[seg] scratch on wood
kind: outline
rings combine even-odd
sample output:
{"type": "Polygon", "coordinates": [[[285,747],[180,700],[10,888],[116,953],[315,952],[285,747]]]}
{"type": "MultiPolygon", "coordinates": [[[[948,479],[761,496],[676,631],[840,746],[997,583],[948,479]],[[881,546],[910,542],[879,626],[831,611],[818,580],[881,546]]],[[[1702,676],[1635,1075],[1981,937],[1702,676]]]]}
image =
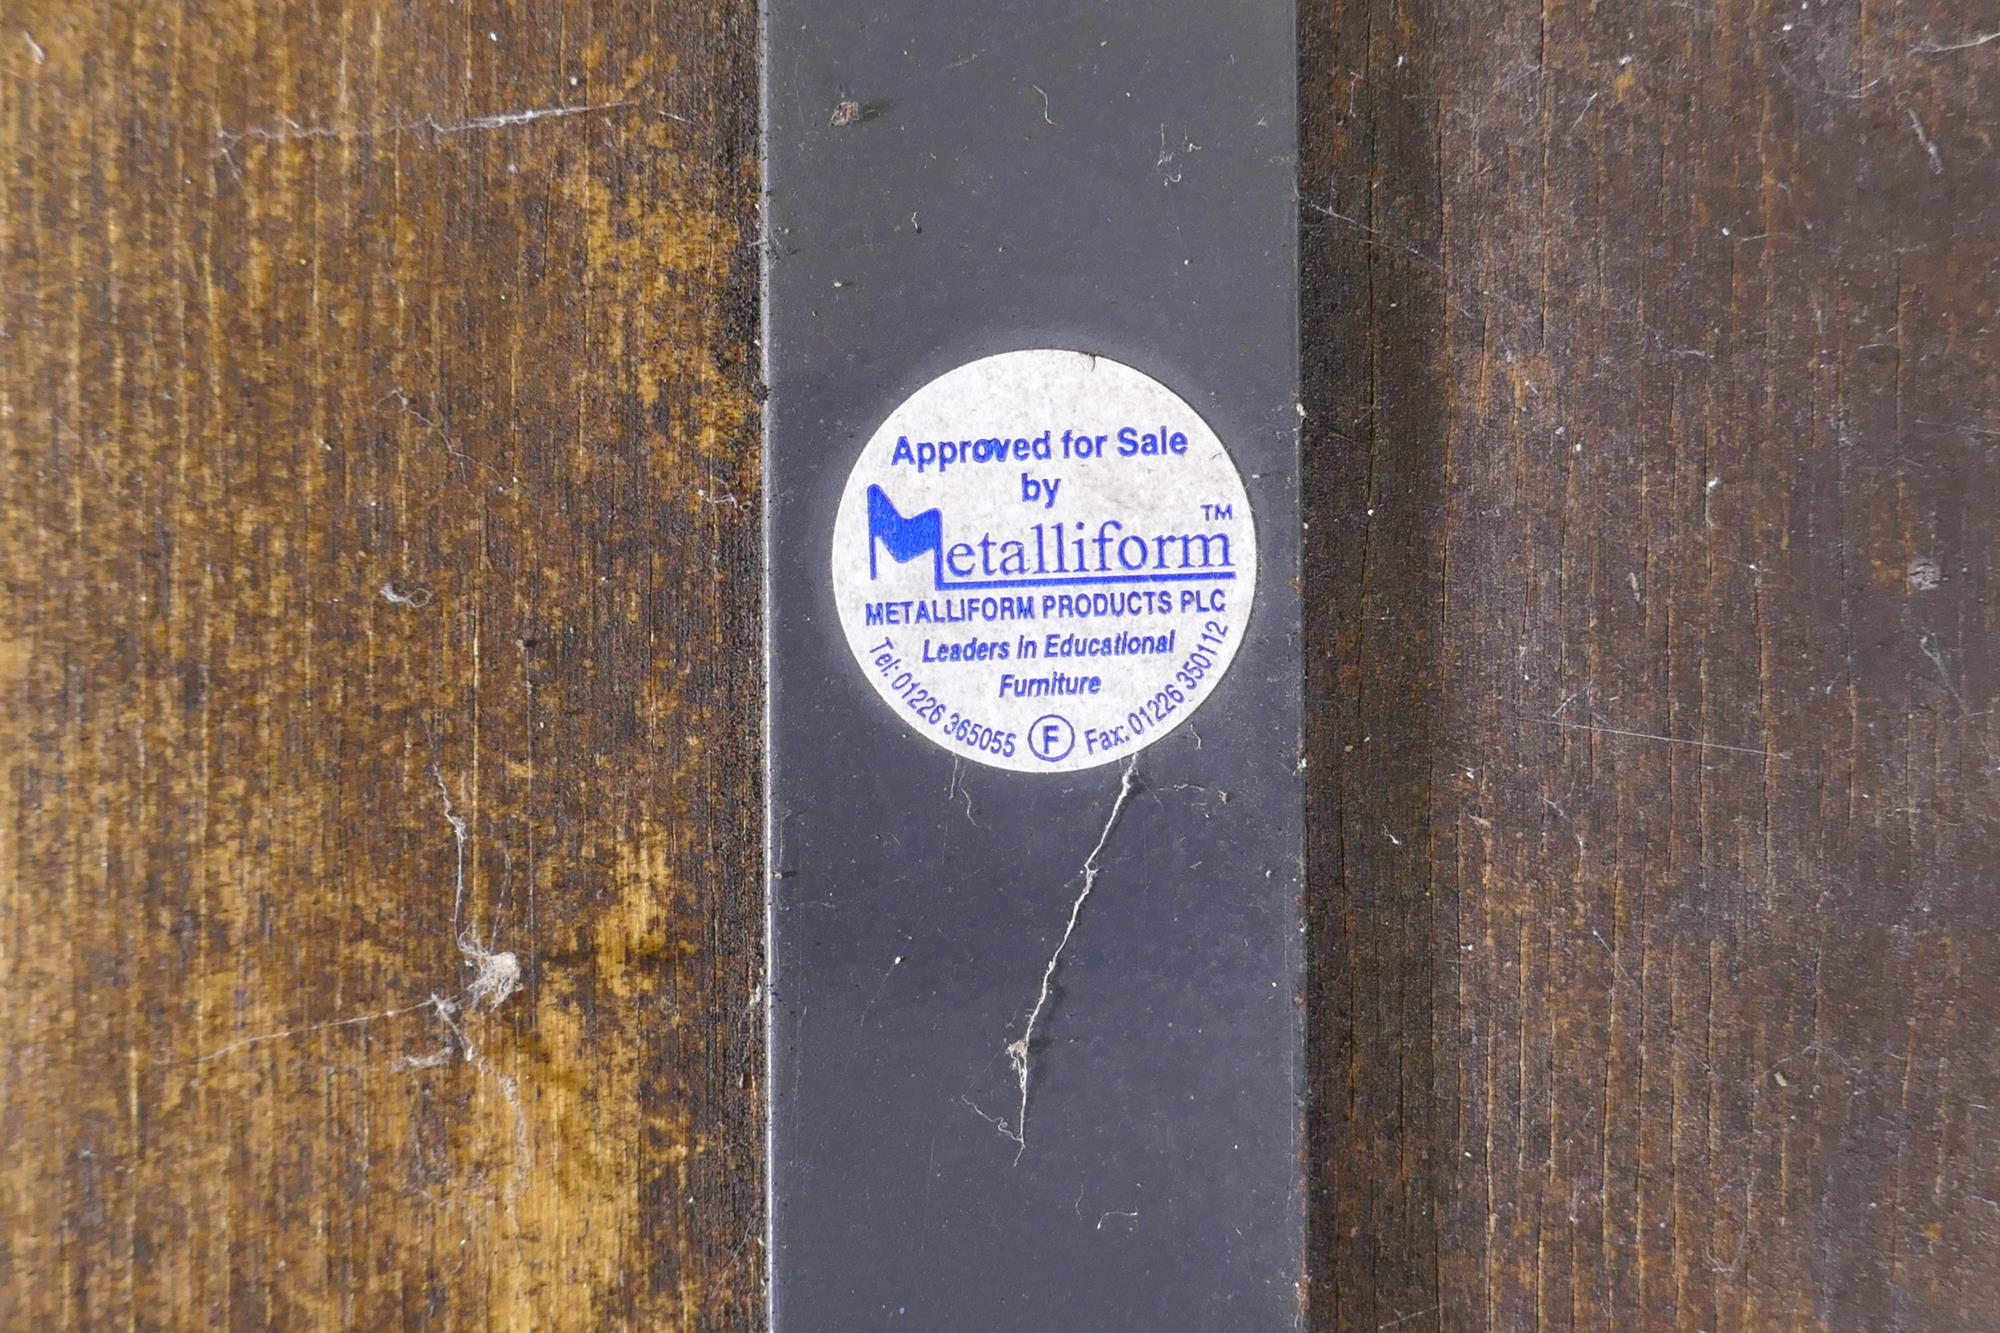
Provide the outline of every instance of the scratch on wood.
{"type": "Polygon", "coordinates": [[[1687,746],[1702,750],[1726,752],[1766,758],[1784,758],[1782,754],[1756,748],[1619,728],[1582,722],[1570,722],[1552,718],[1523,717],[1519,720],[1562,729],[1687,746]]]}
{"type": "Polygon", "coordinates": [[[1942,174],[1944,166],[1940,153],[1914,108],[1906,108],[1907,116],[1920,143],[1930,158],[1932,174],[1942,174]]]}
{"type": "Polygon", "coordinates": [[[1983,46],[2000,39],[2000,31],[1994,31],[1965,40],[1944,44],[1922,43],[1911,48],[1911,54],[1935,55],[1959,52],[1983,46]]]}
{"type": "Polygon", "coordinates": [[[305,125],[282,115],[275,126],[254,126],[239,130],[217,129],[217,139],[227,150],[247,141],[270,143],[315,140],[360,140],[415,133],[449,136],[508,128],[542,121],[620,109],[634,105],[630,99],[613,102],[566,107],[544,107],[484,115],[456,121],[441,121],[432,114],[372,127],[305,125]]]}

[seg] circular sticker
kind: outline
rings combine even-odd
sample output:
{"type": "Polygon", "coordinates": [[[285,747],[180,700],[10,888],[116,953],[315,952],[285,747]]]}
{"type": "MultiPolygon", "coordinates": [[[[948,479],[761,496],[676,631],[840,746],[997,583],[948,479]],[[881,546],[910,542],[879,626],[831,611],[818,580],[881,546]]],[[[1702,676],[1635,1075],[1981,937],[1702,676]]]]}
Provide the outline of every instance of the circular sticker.
{"type": "Polygon", "coordinates": [[[1225,672],[1244,634],[1256,581],[1256,543],[1247,492],[1221,440],[1185,402],[1153,378],[1115,361],[1072,351],[1039,349],[1004,353],[966,364],[931,381],[896,408],[866,444],[851,471],[833,527],[832,584],[847,642],[871,684],[900,718],[936,744],[971,761],[1022,772],[1069,772],[1121,759],[1159,739],[1198,708],[1225,672]]]}

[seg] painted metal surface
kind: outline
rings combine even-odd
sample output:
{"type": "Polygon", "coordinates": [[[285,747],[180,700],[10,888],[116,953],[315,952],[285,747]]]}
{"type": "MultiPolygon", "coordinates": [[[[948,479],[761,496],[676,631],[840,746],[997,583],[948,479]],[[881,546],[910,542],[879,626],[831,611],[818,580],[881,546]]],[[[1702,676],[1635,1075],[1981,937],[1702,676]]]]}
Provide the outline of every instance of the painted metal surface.
{"type": "Polygon", "coordinates": [[[771,1106],[771,1307],[777,1333],[896,1326],[947,1329],[1286,1329],[1298,1321],[1304,1216],[1299,1158],[1301,813],[1294,17],[1290,4],[1111,3],[879,4],[770,0],[766,8],[766,284],[771,1106]],[[1241,469],[1256,517],[1261,577],[1245,644],[1203,710],[1126,766],[1041,775],[971,765],[922,739],[876,695],[840,635],[827,572],[835,509],[856,452],[897,403],[937,375],[980,356],[1027,347],[1066,347],[1123,361],[1168,385],[1216,429],[1241,469]],[[1023,1126],[1018,1046],[1032,1017],[1023,1126]]]}

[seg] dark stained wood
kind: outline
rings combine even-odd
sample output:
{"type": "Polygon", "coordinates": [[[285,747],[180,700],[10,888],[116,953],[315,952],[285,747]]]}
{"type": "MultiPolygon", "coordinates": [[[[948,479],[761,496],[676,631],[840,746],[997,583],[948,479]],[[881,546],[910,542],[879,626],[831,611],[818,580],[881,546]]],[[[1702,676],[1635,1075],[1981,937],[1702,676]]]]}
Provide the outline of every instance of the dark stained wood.
{"type": "Polygon", "coordinates": [[[1951,3],[1568,6],[1346,0],[1307,6],[1303,48],[1312,726],[1314,1326],[1330,1328],[2000,1328],[2000,928],[1994,583],[2000,430],[1995,143],[2000,15],[1951,3]]]}
{"type": "Polygon", "coordinates": [[[751,1327],[760,1320],[761,960],[755,305],[755,14],[748,4],[128,4],[91,0],[12,7],[0,27],[0,320],[0,1235],[0,1325],[10,1328],[751,1327]]]}
{"type": "MultiPolygon", "coordinates": [[[[136,5],[17,5],[0,26],[0,1046],[0,1323],[8,1327],[754,1327],[761,1321],[754,13],[749,5],[136,5]]],[[[1303,10],[1312,814],[1312,1307],[1318,1328],[2000,1328],[2000,928],[1993,586],[2000,410],[1996,17],[1950,3],[1557,7],[1334,0],[1303,10]]]]}

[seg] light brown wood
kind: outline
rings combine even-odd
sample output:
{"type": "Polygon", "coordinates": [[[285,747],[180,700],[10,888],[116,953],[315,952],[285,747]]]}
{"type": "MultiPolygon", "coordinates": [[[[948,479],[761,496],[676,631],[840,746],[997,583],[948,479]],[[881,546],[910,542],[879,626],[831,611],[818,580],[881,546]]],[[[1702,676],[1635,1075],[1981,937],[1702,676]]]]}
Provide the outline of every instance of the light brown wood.
{"type": "Polygon", "coordinates": [[[0,1322],[9,1327],[747,1327],[760,1318],[759,884],[753,14],[748,6],[82,5],[17,7],[0,27],[5,302],[0,304],[0,699],[0,1179],[0,1322]]]}

